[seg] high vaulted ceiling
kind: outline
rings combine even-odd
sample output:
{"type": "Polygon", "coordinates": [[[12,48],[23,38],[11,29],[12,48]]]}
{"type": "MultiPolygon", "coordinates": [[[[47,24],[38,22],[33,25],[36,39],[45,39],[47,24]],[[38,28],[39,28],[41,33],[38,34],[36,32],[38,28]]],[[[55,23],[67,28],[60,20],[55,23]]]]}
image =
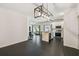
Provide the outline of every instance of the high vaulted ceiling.
{"type": "MultiPolygon", "coordinates": [[[[35,7],[36,9],[37,5],[41,5],[43,3],[0,3],[0,7],[9,9],[23,14],[27,16],[30,16],[31,18],[32,19],[34,15],[33,12],[34,14],[34,9],[35,7]]],[[[44,4],[45,8],[47,8],[53,15],[58,17],[59,16],[60,17],[64,15],[64,11],[68,9],[69,8],[76,8],[78,4],[76,3],[44,3],[43,6],[44,4]]],[[[37,23],[38,19],[37,21],[35,20],[33,21],[36,21],[37,23]]]]}
{"type": "MultiPolygon", "coordinates": [[[[0,7],[2,7],[10,9],[24,14],[31,15],[33,12],[33,10],[36,6],[34,4],[30,3],[0,3],[0,7]]],[[[72,6],[76,7],[77,4],[73,3],[45,3],[47,4],[43,3],[46,5],[48,5],[48,9],[51,13],[55,13],[54,12],[56,13],[65,12],[63,11],[70,7],[72,6]]],[[[35,3],[38,5],[41,5],[41,3],[37,4],[39,3],[35,3]]]]}

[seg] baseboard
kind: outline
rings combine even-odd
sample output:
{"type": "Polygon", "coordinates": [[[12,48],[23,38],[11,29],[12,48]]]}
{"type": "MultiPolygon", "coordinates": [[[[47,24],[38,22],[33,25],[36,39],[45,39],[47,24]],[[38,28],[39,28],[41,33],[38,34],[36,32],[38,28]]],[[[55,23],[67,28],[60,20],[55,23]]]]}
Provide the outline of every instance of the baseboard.
{"type": "Polygon", "coordinates": [[[73,49],[79,50],[78,48],[68,47],[70,46],[63,46],[65,47],[73,49]]]}
{"type": "Polygon", "coordinates": [[[20,43],[27,41],[29,40],[23,40],[21,41],[20,41],[9,44],[1,46],[0,47],[1,48],[2,48],[14,45],[20,43]]]}

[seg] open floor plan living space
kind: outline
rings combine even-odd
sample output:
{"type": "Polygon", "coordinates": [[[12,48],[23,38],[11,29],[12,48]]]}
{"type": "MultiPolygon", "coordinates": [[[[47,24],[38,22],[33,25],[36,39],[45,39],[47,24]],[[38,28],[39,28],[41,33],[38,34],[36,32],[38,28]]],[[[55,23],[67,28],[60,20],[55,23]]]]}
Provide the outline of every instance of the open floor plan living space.
{"type": "Polygon", "coordinates": [[[0,56],[79,56],[79,3],[0,3],[0,56]]]}

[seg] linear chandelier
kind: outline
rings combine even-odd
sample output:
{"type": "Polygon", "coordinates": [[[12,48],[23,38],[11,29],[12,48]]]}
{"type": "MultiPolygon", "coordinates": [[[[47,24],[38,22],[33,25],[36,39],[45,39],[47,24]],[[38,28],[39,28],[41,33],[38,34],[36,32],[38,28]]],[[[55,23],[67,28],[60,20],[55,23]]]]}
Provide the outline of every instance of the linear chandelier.
{"type": "Polygon", "coordinates": [[[48,10],[42,5],[38,6],[34,9],[34,18],[42,17],[46,18],[50,18],[48,17],[53,16],[52,13],[48,12],[50,11],[48,10]]]}

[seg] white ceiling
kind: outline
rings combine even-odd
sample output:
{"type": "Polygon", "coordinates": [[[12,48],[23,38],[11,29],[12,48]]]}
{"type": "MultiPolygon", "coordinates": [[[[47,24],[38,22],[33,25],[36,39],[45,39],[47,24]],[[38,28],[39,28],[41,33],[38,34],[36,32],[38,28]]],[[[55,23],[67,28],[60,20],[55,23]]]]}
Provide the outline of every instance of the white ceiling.
{"type": "Polygon", "coordinates": [[[73,4],[71,3],[54,3],[54,5],[53,3],[54,7],[57,12],[62,12],[68,8],[73,4]]]}
{"type": "Polygon", "coordinates": [[[15,11],[26,15],[30,15],[30,17],[33,13],[34,5],[33,5],[29,3],[0,3],[0,7],[2,7],[10,9],[15,11]]]}
{"type": "Polygon", "coordinates": [[[76,8],[78,4],[79,3],[52,3],[54,4],[49,4],[49,11],[50,9],[52,13],[52,11],[57,15],[63,15],[66,9],[67,10],[69,8],[76,8]]]}
{"type": "MultiPolygon", "coordinates": [[[[38,3],[35,3],[35,4],[34,3],[0,3],[0,7],[7,8],[8,9],[16,11],[15,11],[23,14],[27,16],[32,16],[31,20],[33,18],[34,8],[36,7],[36,5],[40,5],[41,3],[38,4],[38,3]],[[37,4],[35,5],[35,4],[37,4]]],[[[46,3],[44,4],[46,8],[46,5],[48,5],[48,9],[52,14],[56,15],[58,17],[58,16],[61,16],[64,15],[64,11],[67,10],[68,8],[74,8],[77,7],[77,4],[74,3],[48,3],[46,4],[46,3]]],[[[35,21],[36,21],[36,20],[35,21]]],[[[38,20],[37,21],[38,21],[38,20]]]]}
{"type": "MultiPolygon", "coordinates": [[[[33,12],[33,10],[36,6],[34,4],[30,3],[0,3],[0,7],[4,7],[9,9],[14,10],[18,12],[23,13],[29,15],[31,15],[33,12]]],[[[64,12],[64,10],[65,10],[71,6],[73,6],[77,4],[72,3],[74,4],[70,3],[48,3],[48,8],[51,13],[55,13],[53,12],[57,13],[64,12]]],[[[41,3],[40,4],[37,3],[39,6],[41,3]]],[[[46,4],[45,3],[45,5],[46,5],[46,4]]],[[[75,6],[75,7],[76,7],[77,6],[75,6]]]]}

